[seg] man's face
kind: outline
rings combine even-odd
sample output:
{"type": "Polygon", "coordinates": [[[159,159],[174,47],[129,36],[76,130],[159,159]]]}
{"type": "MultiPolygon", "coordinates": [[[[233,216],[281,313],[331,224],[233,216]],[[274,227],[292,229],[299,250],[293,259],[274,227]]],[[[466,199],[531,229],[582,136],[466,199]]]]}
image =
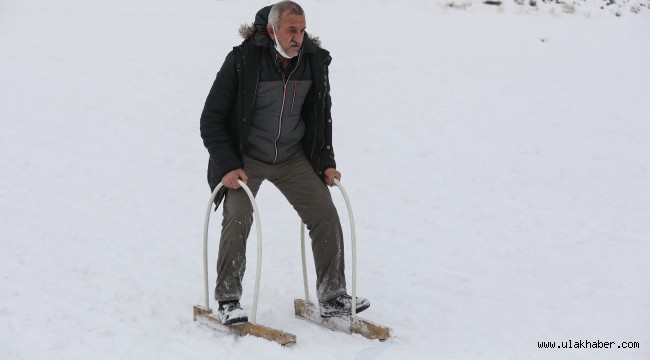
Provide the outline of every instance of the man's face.
{"type": "Polygon", "coordinates": [[[275,30],[274,39],[288,56],[297,56],[303,41],[305,32],[306,24],[305,16],[303,15],[290,14],[287,12],[280,17],[280,22],[278,26],[275,30]]]}

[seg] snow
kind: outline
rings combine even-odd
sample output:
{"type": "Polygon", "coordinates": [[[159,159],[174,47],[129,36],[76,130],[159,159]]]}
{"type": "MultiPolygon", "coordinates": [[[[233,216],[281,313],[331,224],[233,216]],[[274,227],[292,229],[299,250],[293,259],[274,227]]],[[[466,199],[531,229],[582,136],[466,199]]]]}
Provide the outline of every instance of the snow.
{"type": "MultiPolygon", "coordinates": [[[[0,359],[144,359],[645,359],[650,358],[650,101],[650,8],[617,17],[593,1],[571,14],[545,3],[536,11],[508,4],[498,8],[474,1],[464,10],[431,1],[304,1],[309,31],[319,36],[334,58],[331,68],[335,148],[342,179],[353,203],[358,239],[358,294],[372,301],[362,317],[393,328],[396,338],[384,343],[325,330],[294,318],[292,300],[302,295],[298,218],[279,192],[266,182],[258,197],[265,243],[258,322],[298,335],[298,345],[287,349],[258,338],[225,336],[192,321],[192,305],[202,304],[202,225],[209,192],[205,178],[207,155],[199,136],[198,121],[207,92],[228,50],[240,42],[236,30],[267,2],[143,0],[139,1],[5,0],[0,6],[0,359]],[[638,341],[640,349],[538,349],[538,341],[638,341]]],[[[251,237],[243,305],[250,313],[254,278],[255,240],[251,237]]],[[[220,212],[212,220],[210,258],[215,261],[220,212]]],[[[345,227],[348,223],[342,196],[332,189],[345,227]]],[[[316,277],[309,261],[311,286],[316,277]]]]}

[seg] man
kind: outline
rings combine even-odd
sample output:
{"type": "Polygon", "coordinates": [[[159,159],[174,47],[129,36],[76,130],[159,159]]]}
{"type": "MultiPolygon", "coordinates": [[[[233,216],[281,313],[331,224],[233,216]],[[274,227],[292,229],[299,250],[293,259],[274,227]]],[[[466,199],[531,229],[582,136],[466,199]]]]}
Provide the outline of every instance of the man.
{"type": "MultiPolygon", "coordinates": [[[[223,221],[217,266],[217,281],[214,298],[220,303],[217,315],[224,325],[246,322],[247,316],[239,302],[242,292],[241,284],[245,269],[246,242],[253,221],[252,206],[238,181],[243,180],[255,195],[262,182],[267,179],[278,188],[296,210],[309,231],[317,276],[317,293],[322,317],[348,315],[351,311],[351,297],[347,295],[344,271],[343,237],[339,218],[326,185],[334,186],[334,179],[340,180],[341,175],[336,169],[332,144],[331,104],[328,72],[331,56],[305,33],[306,23],[303,9],[294,2],[284,1],[258,11],[253,26],[242,26],[239,33],[246,39],[228,54],[208,95],[201,118],[201,136],[209,152],[208,181],[213,190],[220,181],[225,185],[215,201],[217,207],[224,197],[223,221]]],[[[369,307],[369,301],[357,297],[357,313],[369,307]]]]}

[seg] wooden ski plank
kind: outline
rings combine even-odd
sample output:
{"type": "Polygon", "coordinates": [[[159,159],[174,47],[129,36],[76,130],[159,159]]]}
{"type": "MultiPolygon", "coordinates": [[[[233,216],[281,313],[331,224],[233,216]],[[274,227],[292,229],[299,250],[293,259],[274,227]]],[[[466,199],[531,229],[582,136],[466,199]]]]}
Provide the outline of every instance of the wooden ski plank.
{"type": "Polygon", "coordinates": [[[210,326],[227,333],[231,333],[240,336],[244,336],[249,335],[266,339],[280,344],[284,346],[290,346],[296,343],[296,335],[285,332],[258,324],[254,324],[249,322],[241,324],[229,325],[223,325],[215,315],[213,314],[212,309],[206,309],[205,307],[197,305],[198,306],[194,306],[194,320],[210,326]]]}
{"type": "Polygon", "coordinates": [[[369,339],[376,339],[383,341],[391,337],[391,329],[358,317],[354,318],[347,316],[324,318],[320,317],[320,312],[315,305],[307,302],[301,299],[295,299],[294,304],[296,317],[300,318],[330,329],[347,333],[357,333],[369,339]]]}

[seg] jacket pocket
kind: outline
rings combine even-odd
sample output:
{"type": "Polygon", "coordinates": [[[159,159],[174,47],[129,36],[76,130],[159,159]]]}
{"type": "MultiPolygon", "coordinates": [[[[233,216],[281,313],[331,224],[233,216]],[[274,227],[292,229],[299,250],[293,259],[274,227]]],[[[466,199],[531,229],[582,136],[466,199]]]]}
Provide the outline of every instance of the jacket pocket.
{"type": "Polygon", "coordinates": [[[296,83],[294,83],[293,92],[292,102],[291,107],[290,114],[293,114],[294,107],[297,94],[298,90],[298,84],[296,83]]]}

